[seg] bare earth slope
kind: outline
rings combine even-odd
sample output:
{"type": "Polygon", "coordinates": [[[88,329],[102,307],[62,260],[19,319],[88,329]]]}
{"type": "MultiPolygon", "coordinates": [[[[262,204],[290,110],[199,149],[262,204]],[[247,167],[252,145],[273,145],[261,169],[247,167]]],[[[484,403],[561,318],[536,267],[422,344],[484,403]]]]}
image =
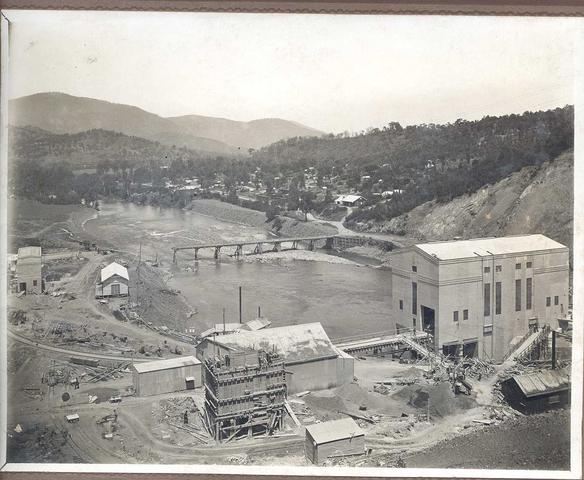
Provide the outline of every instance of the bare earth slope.
{"type": "Polygon", "coordinates": [[[382,223],[370,223],[364,228],[373,231],[402,234],[422,240],[447,240],[457,236],[465,238],[533,233],[542,233],[568,246],[572,247],[573,221],[573,152],[568,152],[561,155],[552,162],[547,162],[538,167],[534,166],[526,167],[495,184],[481,189],[473,194],[460,196],[447,203],[426,202],[407,213],[382,223]]]}

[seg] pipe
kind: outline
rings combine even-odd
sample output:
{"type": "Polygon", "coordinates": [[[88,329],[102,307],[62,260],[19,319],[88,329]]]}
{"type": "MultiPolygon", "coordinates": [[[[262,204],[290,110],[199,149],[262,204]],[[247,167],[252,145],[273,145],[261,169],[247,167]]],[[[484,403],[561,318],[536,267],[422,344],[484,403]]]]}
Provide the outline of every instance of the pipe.
{"type": "Polygon", "coordinates": [[[243,287],[239,286],[239,323],[242,324],[242,288],[243,287]]]}

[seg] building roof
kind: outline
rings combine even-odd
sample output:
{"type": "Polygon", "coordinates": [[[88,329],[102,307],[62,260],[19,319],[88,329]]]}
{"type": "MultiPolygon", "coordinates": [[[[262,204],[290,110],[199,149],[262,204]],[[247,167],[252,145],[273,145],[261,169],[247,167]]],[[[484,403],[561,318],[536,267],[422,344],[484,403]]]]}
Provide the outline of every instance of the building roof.
{"type": "Polygon", "coordinates": [[[225,323],[225,328],[222,322],[221,324],[216,324],[212,327],[205,331],[201,333],[201,337],[203,338],[207,337],[216,333],[222,334],[223,331],[231,333],[236,331],[242,327],[242,324],[238,323],[225,323]]]}
{"type": "Polygon", "coordinates": [[[350,194],[348,195],[341,195],[337,197],[336,201],[354,202],[364,198],[363,196],[350,194]]]}
{"type": "Polygon", "coordinates": [[[305,324],[263,329],[255,331],[248,331],[240,330],[236,333],[224,335],[215,338],[211,341],[234,350],[274,350],[288,362],[313,358],[330,357],[337,357],[338,354],[320,323],[305,324]]]}
{"type": "Polygon", "coordinates": [[[133,367],[137,373],[144,373],[157,371],[196,365],[200,364],[201,362],[193,356],[185,356],[181,357],[140,363],[135,363],[133,367]]]}
{"type": "Polygon", "coordinates": [[[249,321],[244,324],[242,328],[245,330],[256,331],[261,329],[266,328],[271,325],[271,323],[267,318],[263,317],[259,317],[257,318],[249,321]]]}
{"type": "Polygon", "coordinates": [[[344,418],[336,420],[328,421],[306,426],[306,429],[317,444],[322,444],[354,437],[364,436],[364,432],[352,418],[344,418]]]}
{"type": "Polygon", "coordinates": [[[569,389],[571,384],[568,370],[544,370],[538,372],[515,376],[512,378],[527,398],[538,396],[544,394],[549,394],[569,389]]]}
{"type": "Polygon", "coordinates": [[[42,255],[42,251],[40,246],[28,246],[26,247],[22,247],[18,249],[18,257],[19,259],[41,257],[42,255]]]}
{"type": "Polygon", "coordinates": [[[101,270],[101,283],[113,276],[117,275],[129,281],[128,269],[116,262],[112,262],[112,263],[108,265],[101,270]]]}
{"type": "Polygon", "coordinates": [[[536,234],[532,235],[524,235],[501,237],[494,237],[442,242],[436,242],[417,244],[415,247],[430,255],[442,260],[447,260],[483,256],[513,254],[526,253],[545,250],[566,249],[567,247],[541,234],[536,234]]]}

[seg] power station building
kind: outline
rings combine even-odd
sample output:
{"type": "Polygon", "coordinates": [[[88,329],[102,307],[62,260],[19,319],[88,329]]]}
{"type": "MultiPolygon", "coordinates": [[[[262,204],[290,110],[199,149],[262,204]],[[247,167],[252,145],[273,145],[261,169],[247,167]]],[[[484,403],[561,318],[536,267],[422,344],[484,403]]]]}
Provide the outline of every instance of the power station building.
{"type": "Polygon", "coordinates": [[[391,287],[393,312],[398,328],[423,329],[434,336],[435,346],[448,356],[471,356],[502,361],[511,346],[533,328],[546,324],[557,329],[559,320],[568,315],[569,263],[569,248],[543,235],[530,235],[425,243],[395,252],[391,257],[392,275],[391,287]]]}
{"type": "Polygon", "coordinates": [[[331,388],[352,382],[354,375],[354,358],[334,346],[320,323],[305,324],[263,329],[255,331],[247,331],[241,330],[236,333],[217,336],[208,336],[196,346],[197,358],[203,362],[207,359],[228,356],[241,352],[262,350],[276,353],[284,360],[286,375],[287,392],[291,394],[306,390],[317,390],[331,388]]]}
{"type": "Polygon", "coordinates": [[[16,273],[18,292],[41,294],[43,291],[42,268],[42,251],[40,246],[26,246],[18,249],[18,254],[16,262],[16,273]]]}

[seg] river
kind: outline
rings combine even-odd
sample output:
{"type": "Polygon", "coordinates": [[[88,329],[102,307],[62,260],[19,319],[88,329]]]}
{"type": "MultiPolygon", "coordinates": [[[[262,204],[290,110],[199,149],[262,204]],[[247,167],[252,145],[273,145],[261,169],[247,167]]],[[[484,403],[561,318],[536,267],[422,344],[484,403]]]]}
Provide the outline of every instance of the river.
{"type": "Polygon", "coordinates": [[[269,233],[260,227],[231,223],[190,211],[122,203],[104,203],[96,219],[86,222],[84,229],[101,244],[106,244],[137,256],[141,247],[142,260],[158,259],[162,267],[174,273],[169,283],[172,288],[179,289],[188,302],[198,311],[194,322],[221,323],[222,309],[226,308],[226,322],[238,322],[238,287],[243,286],[243,321],[255,318],[259,305],[262,313],[275,326],[315,322],[321,322],[331,338],[335,338],[392,329],[390,294],[390,270],[351,263],[344,264],[332,263],[337,257],[329,257],[322,251],[313,256],[325,261],[276,260],[265,262],[238,261],[224,254],[219,260],[212,259],[212,250],[201,251],[201,259],[195,262],[189,253],[180,253],[178,267],[172,266],[172,246],[239,240],[257,240],[269,237],[269,233]]]}

